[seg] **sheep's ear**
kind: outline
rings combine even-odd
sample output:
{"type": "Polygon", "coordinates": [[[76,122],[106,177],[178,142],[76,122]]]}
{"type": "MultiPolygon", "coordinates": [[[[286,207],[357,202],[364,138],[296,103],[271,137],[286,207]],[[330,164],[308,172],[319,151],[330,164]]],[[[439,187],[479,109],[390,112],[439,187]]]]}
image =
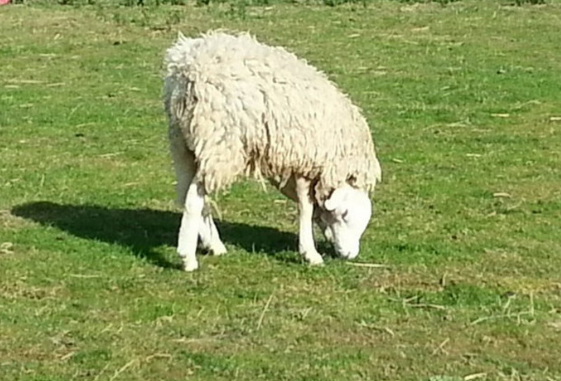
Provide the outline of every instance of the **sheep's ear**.
{"type": "Polygon", "coordinates": [[[333,211],[337,209],[343,202],[346,198],[348,193],[346,188],[344,186],[343,188],[339,188],[335,189],[329,198],[324,202],[324,206],[327,211],[333,211]]]}
{"type": "Polygon", "coordinates": [[[181,31],[178,31],[178,40],[180,40],[181,41],[186,39],[186,38],[181,31]]]}

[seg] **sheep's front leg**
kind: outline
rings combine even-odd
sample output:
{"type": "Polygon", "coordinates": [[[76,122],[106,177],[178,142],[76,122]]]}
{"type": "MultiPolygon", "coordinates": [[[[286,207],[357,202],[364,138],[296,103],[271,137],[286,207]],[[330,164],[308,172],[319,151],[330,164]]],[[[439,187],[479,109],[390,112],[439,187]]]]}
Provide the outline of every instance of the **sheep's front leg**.
{"type": "MultiPolygon", "coordinates": [[[[220,239],[218,231],[215,225],[211,214],[209,210],[204,210],[203,215],[199,229],[199,235],[201,239],[201,246],[206,249],[210,251],[214,255],[221,255],[226,253],[226,248],[220,239]]],[[[203,208],[208,209],[208,207],[203,208]]]]}
{"type": "Polygon", "coordinates": [[[323,264],[323,259],[316,249],[313,234],[313,228],[312,221],[313,217],[314,205],[310,192],[310,182],[305,179],[296,179],[296,192],[298,200],[299,212],[299,253],[312,265],[318,265],[323,264]]]}
{"type": "Polygon", "coordinates": [[[183,262],[185,271],[193,271],[198,268],[198,264],[196,256],[196,252],[199,230],[203,220],[202,214],[205,202],[204,197],[204,189],[200,183],[193,181],[189,186],[186,196],[184,209],[179,232],[179,238],[177,251],[183,262]]]}

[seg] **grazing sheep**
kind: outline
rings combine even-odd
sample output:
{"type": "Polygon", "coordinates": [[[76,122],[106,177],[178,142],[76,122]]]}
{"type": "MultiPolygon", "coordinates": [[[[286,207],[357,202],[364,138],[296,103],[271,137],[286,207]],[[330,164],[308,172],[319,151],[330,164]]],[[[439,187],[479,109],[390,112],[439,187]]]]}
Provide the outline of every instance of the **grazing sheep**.
{"type": "Polygon", "coordinates": [[[371,217],[371,203],[368,195],[381,178],[381,170],[367,123],[358,108],[322,73],[282,48],[263,45],[247,34],[232,35],[215,31],[196,38],[187,38],[180,34],[176,43],[167,50],[165,61],[167,72],[164,89],[165,108],[169,122],[170,148],[176,172],[178,200],[184,207],[179,233],[177,250],[187,272],[199,268],[195,254],[199,235],[203,247],[216,255],[227,252],[205,203],[205,195],[230,186],[239,176],[248,175],[267,179],[284,194],[299,205],[299,251],[310,264],[323,264],[323,259],[316,249],[312,232],[313,220],[318,224],[339,255],[346,258],[358,256],[360,239],[371,217]]]}

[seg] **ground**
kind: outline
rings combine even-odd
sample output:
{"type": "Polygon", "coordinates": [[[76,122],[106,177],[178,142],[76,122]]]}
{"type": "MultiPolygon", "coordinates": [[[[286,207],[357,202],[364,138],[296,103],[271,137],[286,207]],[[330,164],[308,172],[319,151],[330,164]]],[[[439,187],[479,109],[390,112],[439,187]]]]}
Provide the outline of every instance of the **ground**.
{"type": "Polygon", "coordinates": [[[122,380],[432,380],[561,380],[561,230],[561,111],[559,30],[561,3],[516,6],[505,1],[465,1],[446,4],[385,1],[328,6],[277,2],[261,6],[245,2],[173,5],[118,6],[108,3],[61,5],[36,2],[2,6],[0,16],[0,379],[13,381],[122,380]],[[218,224],[230,253],[220,259],[202,255],[200,272],[182,273],[174,248],[181,215],[172,203],[175,197],[161,96],[164,52],[181,30],[186,36],[217,27],[250,31],[266,43],[285,46],[328,74],[363,110],[371,126],[385,177],[374,196],[375,214],[364,238],[360,258],[350,263],[329,256],[323,268],[306,267],[297,254],[295,207],[275,191],[248,180],[215,197],[220,213],[218,224]]]}

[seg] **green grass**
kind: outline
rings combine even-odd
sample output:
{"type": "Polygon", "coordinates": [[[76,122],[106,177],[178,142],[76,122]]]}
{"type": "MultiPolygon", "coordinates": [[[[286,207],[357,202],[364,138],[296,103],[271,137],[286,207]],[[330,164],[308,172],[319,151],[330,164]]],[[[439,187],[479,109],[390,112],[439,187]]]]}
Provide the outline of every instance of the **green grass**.
{"type": "Polygon", "coordinates": [[[126,380],[464,380],[561,380],[561,219],[561,56],[558,31],[561,3],[515,6],[506,1],[435,2],[426,4],[384,1],[328,7],[272,1],[267,7],[246,2],[128,7],[99,2],[91,6],[57,6],[38,2],[0,7],[0,381],[126,380]],[[307,268],[296,253],[296,209],[275,191],[263,192],[258,184],[246,181],[215,197],[223,217],[218,223],[230,255],[219,258],[201,256],[201,270],[190,275],[180,271],[174,249],[180,216],[174,205],[173,175],[167,149],[166,126],[161,100],[163,54],[180,30],[187,35],[219,27],[248,30],[267,43],[284,45],[324,71],[362,107],[372,127],[385,177],[375,196],[375,215],[365,236],[359,262],[384,263],[388,268],[359,268],[332,257],[323,268],[307,268]]]}

